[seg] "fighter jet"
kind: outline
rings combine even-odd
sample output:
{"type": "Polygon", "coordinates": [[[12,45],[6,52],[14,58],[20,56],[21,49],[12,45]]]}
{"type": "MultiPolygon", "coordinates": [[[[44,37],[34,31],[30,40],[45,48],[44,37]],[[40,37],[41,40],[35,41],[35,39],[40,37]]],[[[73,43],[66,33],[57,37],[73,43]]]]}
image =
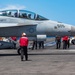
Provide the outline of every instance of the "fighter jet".
{"type": "Polygon", "coordinates": [[[19,10],[13,9],[15,10],[4,10],[0,11],[0,35],[1,37],[5,36],[3,37],[12,36],[21,36],[21,35],[24,31],[27,35],[29,37],[32,39],[37,39],[35,38],[40,39],[44,39],[48,36],[54,36],[58,35],[62,36],[64,35],[68,35],[70,36],[75,35],[75,26],[67,24],[61,22],[55,21],[50,20],[40,15],[30,11],[24,10],[19,10]]]}

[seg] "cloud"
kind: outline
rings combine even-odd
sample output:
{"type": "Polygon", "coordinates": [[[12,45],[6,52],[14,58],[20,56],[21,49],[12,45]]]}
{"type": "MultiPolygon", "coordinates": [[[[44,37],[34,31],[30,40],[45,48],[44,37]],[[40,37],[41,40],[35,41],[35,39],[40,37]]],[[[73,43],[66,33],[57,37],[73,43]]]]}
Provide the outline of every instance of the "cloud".
{"type": "Polygon", "coordinates": [[[27,7],[20,5],[8,5],[4,8],[1,8],[0,10],[4,10],[15,9],[25,9],[27,7]]]}

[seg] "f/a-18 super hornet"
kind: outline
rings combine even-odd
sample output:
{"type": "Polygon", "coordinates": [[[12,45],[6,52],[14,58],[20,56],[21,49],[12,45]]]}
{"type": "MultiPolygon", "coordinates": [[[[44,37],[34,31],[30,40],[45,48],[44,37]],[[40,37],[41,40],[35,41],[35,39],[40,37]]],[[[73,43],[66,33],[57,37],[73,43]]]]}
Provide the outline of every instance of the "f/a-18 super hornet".
{"type": "Polygon", "coordinates": [[[0,36],[6,36],[4,37],[11,36],[21,36],[21,35],[24,31],[27,35],[29,37],[32,39],[36,39],[35,38],[39,39],[39,38],[43,39],[47,36],[54,36],[58,35],[62,36],[64,35],[68,35],[70,36],[75,35],[75,26],[59,22],[50,20],[42,16],[40,16],[40,15],[30,11],[24,10],[3,10],[1,11],[0,12],[0,36]]]}

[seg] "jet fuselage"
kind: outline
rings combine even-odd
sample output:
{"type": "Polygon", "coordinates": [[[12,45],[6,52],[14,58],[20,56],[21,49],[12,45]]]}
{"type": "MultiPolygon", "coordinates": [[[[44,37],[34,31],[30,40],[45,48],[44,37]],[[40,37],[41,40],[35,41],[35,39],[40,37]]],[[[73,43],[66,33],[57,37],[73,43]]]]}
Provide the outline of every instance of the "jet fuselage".
{"type": "MultiPolygon", "coordinates": [[[[53,21],[43,18],[42,19],[40,15],[39,18],[40,19],[31,19],[27,18],[23,18],[20,16],[21,17],[17,16],[18,17],[10,16],[3,16],[1,14],[0,19],[0,36],[6,36],[4,37],[9,36],[21,36],[22,32],[25,32],[26,33],[28,37],[36,37],[38,35],[55,36],[58,35],[62,36],[65,35],[71,35],[72,36],[73,35],[74,37],[75,33],[75,26],[74,26],[68,24],[60,23],[62,22],[53,21]]],[[[18,14],[23,14],[19,12],[18,12],[18,14]]],[[[4,12],[0,13],[2,14],[4,12]]],[[[34,16],[30,17],[32,18],[32,17],[34,16]]],[[[34,17],[35,18],[35,15],[34,17]]]]}

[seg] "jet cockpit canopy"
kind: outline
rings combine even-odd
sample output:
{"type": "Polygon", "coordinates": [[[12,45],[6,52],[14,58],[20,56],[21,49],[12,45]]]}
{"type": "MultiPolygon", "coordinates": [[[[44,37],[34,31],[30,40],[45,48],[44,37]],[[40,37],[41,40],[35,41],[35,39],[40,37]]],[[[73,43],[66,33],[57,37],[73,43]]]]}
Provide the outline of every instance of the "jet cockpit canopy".
{"type": "Polygon", "coordinates": [[[3,10],[5,11],[0,11],[0,16],[5,16],[18,18],[22,18],[34,20],[48,20],[48,19],[37,14],[30,11],[24,10],[3,10]]]}

